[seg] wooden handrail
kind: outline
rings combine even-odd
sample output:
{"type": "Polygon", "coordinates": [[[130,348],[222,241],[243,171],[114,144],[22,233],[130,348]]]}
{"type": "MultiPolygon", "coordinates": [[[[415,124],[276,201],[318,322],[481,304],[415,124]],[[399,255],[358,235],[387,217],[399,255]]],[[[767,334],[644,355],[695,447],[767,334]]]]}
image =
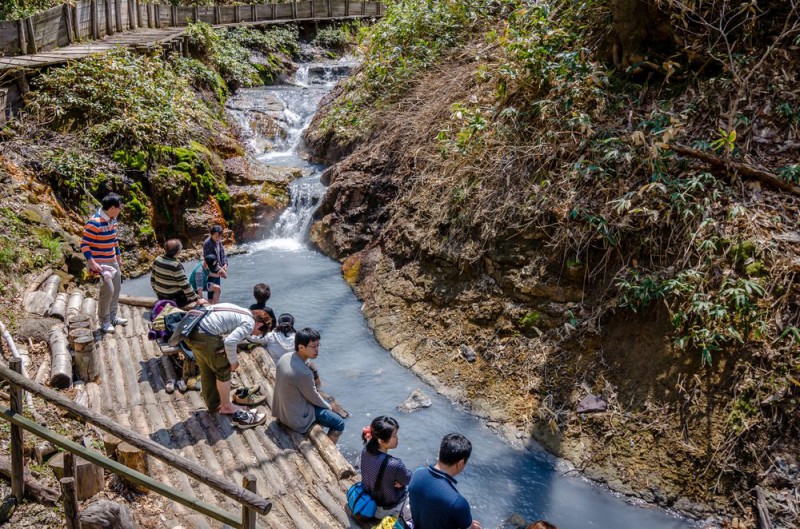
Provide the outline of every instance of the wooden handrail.
{"type": "Polygon", "coordinates": [[[67,398],[52,390],[28,379],[0,363],[0,377],[72,413],[78,417],[142,450],[148,454],[187,474],[223,494],[253,509],[260,514],[267,514],[272,508],[271,502],[237,485],[231,483],[193,462],[176,455],[168,449],[146,437],[126,429],[108,418],[67,398]]]}
{"type": "Polygon", "coordinates": [[[236,528],[242,528],[243,524],[239,517],[184,493],[179,490],[164,484],[150,477],[113,460],[94,450],[87,448],[48,429],[3,406],[0,406],[0,418],[8,421],[12,424],[29,432],[114,473],[120,475],[133,482],[210,517],[236,528]]]}

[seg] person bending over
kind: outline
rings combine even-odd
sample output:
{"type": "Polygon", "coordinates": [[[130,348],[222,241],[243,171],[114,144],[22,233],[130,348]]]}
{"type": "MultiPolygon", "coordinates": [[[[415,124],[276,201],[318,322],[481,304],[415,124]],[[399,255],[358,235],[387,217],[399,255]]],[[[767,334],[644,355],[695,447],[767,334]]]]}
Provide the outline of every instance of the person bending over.
{"type": "Polygon", "coordinates": [[[281,356],[276,365],[275,385],[272,406],[272,412],[278,421],[294,431],[304,434],[309,430],[315,421],[328,429],[327,435],[335,444],[338,440],[345,427],[344,419],[333,411],[330,404],[319,393],[314,381],[314,375],[307,362],[319,356],[320,332],[306,327],[295,334],[295,352],[281,356]]]}
{"type": "Polygon", "coordinates": [[[201,385],[201,396],[211,412],[233,415],[232,420],[238,427],[247,428],[263,423],[266,418],[265,414],[249,413],[245,408],[232,403],[230,394],[232,373],[238,369],[237,345],[248,335],[262,333],[265,326],[270,324],[269,316],[263,311],[251,311],[229,303],[222,303],[213,306],[184,341],[191,348],[200,369],[201,385]]]}
{"type": "Polygon", "coordinates": [[[471,454],[472,448],[470,441],[462,435],[455,433],[445,435],[441,442],[437,463],[426,468],[420,468],[414,472],[409,487],[409,499],[415,529],[481,529],[480,523],[473,519],[468,501],[457,490],[455,477],[463,471],[471,454]]]}

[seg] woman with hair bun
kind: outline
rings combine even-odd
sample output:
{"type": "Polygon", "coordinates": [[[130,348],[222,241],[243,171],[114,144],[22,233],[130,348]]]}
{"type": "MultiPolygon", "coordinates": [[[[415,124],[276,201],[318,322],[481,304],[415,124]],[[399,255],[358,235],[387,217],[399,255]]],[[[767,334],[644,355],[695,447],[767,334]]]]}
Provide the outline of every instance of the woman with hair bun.
{"type": "Polygon", "coordinates": [[[389,455],[388,451],[398,446],[398,423],[394,418],[387,416],[378,416],[370,424],[362,430],[362,439],[365,444],[361,454],[361,465],[362,485],[365,491],[374,499],[377,506],[375,517],[380,518],[387,516],[401,516],[404,521],[411,522],[410,506],[407,500],[408,496],[407,488],[412,475],[400,459],[389,455]],[[378,481],[381,467],[385,460],[387,460],[379,483],[378,481]]]}

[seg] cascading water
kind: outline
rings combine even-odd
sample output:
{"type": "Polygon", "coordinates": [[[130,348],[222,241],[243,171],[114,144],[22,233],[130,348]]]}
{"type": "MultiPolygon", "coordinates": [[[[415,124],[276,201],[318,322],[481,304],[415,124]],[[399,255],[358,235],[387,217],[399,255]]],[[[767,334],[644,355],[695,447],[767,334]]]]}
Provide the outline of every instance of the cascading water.
{"type": "MultiPolygon", "coordinates": [[[[335,396],[352,413],[338,447],[357,466],[361,447],[360,430],[378,415],[394,415],[401,425],[399,447],[392,452],[412,469],[435,462],[439,441],[444,434],[456,431],[471,439],[474,451],[464,472],[458,478],[458,488],[470,502],[474,517],[486,528],[497,527],[503,519],[517,511],[530,521],[544,517],[562,529],[606,528],[611,529],[675,529],[689,527],[689,522],[659,509],[634,506],[601,487],[574,476],[565,476],[561,463],[534,446],[510,446],[483,423],[437,393],[395,361],[375,341],[360,311],[360,304],[341,277],[339,264],[308,248],[305,242],[312,216],[325,190],[319,180],[322,168],[303,160],[301,136],[322,97],[346,71],[346,62],[301,65],[293,84],[240,91],[229,103],[229,114],[241,124],[243,133],[265,164],[295,168],[305,175],[291,184],[291,206],[283,213],[265,240],[247,243],[248,253],[230,258],[229,277],[223,284],[222,300],[248,306],[251,302],[253,284],[264,281],[270,284],[273,293],[269,303],[277,313],[288,312],[294,315],[297,328],[313,327],[321,331],[321,352],[318,361],[325,391],[335,396]],[[430,396],[433,406],[412,414],[399,413],[396,408],[412,390],[420,388],[430,396]],[[283,129],[273,137],[264,137],[257,129],[259,114],[268,115],[283,129]]],[[[148,276],[124,283],[126,294],[151,295],[148,276]]]]}

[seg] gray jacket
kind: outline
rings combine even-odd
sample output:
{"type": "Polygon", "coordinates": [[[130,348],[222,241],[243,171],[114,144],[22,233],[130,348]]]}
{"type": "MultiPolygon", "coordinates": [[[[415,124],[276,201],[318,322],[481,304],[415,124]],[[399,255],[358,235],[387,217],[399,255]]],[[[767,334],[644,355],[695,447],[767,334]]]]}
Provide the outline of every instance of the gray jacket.
{"type": "Polygon", "coordinates": [[[320,396],[314,383],[313,373],[305,363],[296,353],[282,355],[276,365],[276,373],[272,409],[273,416],[284,425],[300,433],[306,433],[315,421],[315,406],[330,409],[330,405],[320,396]]]}
{"type": "Polygon", "coordinates": [[[198,325],[204,333],[224,337],[224,347],[228,362],[232,364],[238,361],[237,350],[237,344],[252,333],[255,326],[255,320],[250,311],[230,303],[220,303],[210,307],[208,312],[198,325]]]}

